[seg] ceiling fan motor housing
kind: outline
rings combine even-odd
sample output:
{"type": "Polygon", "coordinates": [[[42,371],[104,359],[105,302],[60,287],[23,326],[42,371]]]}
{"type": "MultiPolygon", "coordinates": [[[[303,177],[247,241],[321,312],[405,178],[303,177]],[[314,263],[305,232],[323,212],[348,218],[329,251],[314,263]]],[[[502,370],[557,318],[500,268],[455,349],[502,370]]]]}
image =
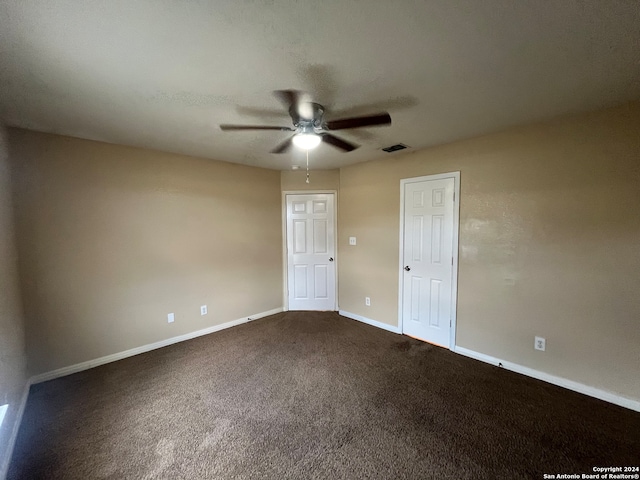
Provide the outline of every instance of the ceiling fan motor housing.
{"type": "Polygon", "coordinates": [[[325,127],[324,122],[324,107],[319,104],[311,102],[306,102],[296,105],[291,105],[289,112],[295,126],[299,131],[299,133],[319,133],[325,127]]]}

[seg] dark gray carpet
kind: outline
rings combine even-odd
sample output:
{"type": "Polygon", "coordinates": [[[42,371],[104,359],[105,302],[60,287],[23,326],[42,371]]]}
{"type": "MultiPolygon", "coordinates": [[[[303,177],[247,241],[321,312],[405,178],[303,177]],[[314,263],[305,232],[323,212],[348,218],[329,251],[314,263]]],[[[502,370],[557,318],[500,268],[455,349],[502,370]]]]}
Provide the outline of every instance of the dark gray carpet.
{"type": "Polygon", "coordinates": [[[32,387],[9,473],[8,479],[370,479],[496,479],[543,478],[544,473],[589,473],[594,466],[638,465],[640,461],[640,414],[504,370],[408,338],[389,333],[331,313],[290,312],[277,315],[32,387]]]}

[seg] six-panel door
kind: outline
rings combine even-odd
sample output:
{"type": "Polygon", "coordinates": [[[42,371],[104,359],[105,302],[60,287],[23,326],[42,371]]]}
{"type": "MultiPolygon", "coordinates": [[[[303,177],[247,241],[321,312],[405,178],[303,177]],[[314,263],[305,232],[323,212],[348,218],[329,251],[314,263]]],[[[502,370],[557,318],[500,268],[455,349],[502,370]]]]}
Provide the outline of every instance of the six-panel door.
{"type": "Polygon", "coordinates": [[[304,195],[287,195],[287,246],[288,296],[289,310],[335,310],[335,290],[334,211],[334,194],[306,194],[304,195]]]}
{"type": "Polygon", "coordinates": [[[452,296],[454,210],[454,178],[446,178],[406,183],[404,189],[404,210],[403,257],[404,261],[402,311],[402,329],[405,334],[446,347],[450,347],[452,296]]]}

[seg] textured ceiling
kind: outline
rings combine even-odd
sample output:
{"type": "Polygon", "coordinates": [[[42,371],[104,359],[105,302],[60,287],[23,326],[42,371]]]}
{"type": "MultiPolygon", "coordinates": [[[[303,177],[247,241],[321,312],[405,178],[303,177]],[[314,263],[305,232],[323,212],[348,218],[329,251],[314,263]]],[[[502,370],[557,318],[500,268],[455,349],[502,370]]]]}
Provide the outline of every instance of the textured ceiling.
{"type": "Polygon", "coordinates": [[[0,116],[7,125],[115,143],[145,147],[283,170],[303,161],[301,151],[280,155],[267,153],[287,136],[286,132],[220,132],[219,123],[290,125],[289,117],[271,92],[280,88],[309,91],[314,100],[326,106],[328,119],[388,110],[394,122],[391,127],[342,131],[340,135],[363,146],[348,154],[323,145],[310,153],[311,168],[333,168],[385,156],[379,149],[400,142],[422,148],[572,112],[591,110],[640,98],[640,4],[635,0],[480,1],[356,0],[264,0],[171,1],[167,0],[3,0],[0,4],[0,116]]]}

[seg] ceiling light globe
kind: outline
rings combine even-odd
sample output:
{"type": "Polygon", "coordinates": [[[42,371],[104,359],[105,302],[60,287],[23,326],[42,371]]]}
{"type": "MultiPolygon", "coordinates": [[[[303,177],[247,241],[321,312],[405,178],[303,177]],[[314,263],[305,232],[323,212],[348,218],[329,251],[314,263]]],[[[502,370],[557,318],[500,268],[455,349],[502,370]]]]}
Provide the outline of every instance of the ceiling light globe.
{"type": "Polygon", "coordinates": [[[321,137],[318,135],[310,133],[302,133],[294,136],[292,140],[295,146],[302,149],[307,150],[313,149],[319,145],[321,141],[321,137]]]}

